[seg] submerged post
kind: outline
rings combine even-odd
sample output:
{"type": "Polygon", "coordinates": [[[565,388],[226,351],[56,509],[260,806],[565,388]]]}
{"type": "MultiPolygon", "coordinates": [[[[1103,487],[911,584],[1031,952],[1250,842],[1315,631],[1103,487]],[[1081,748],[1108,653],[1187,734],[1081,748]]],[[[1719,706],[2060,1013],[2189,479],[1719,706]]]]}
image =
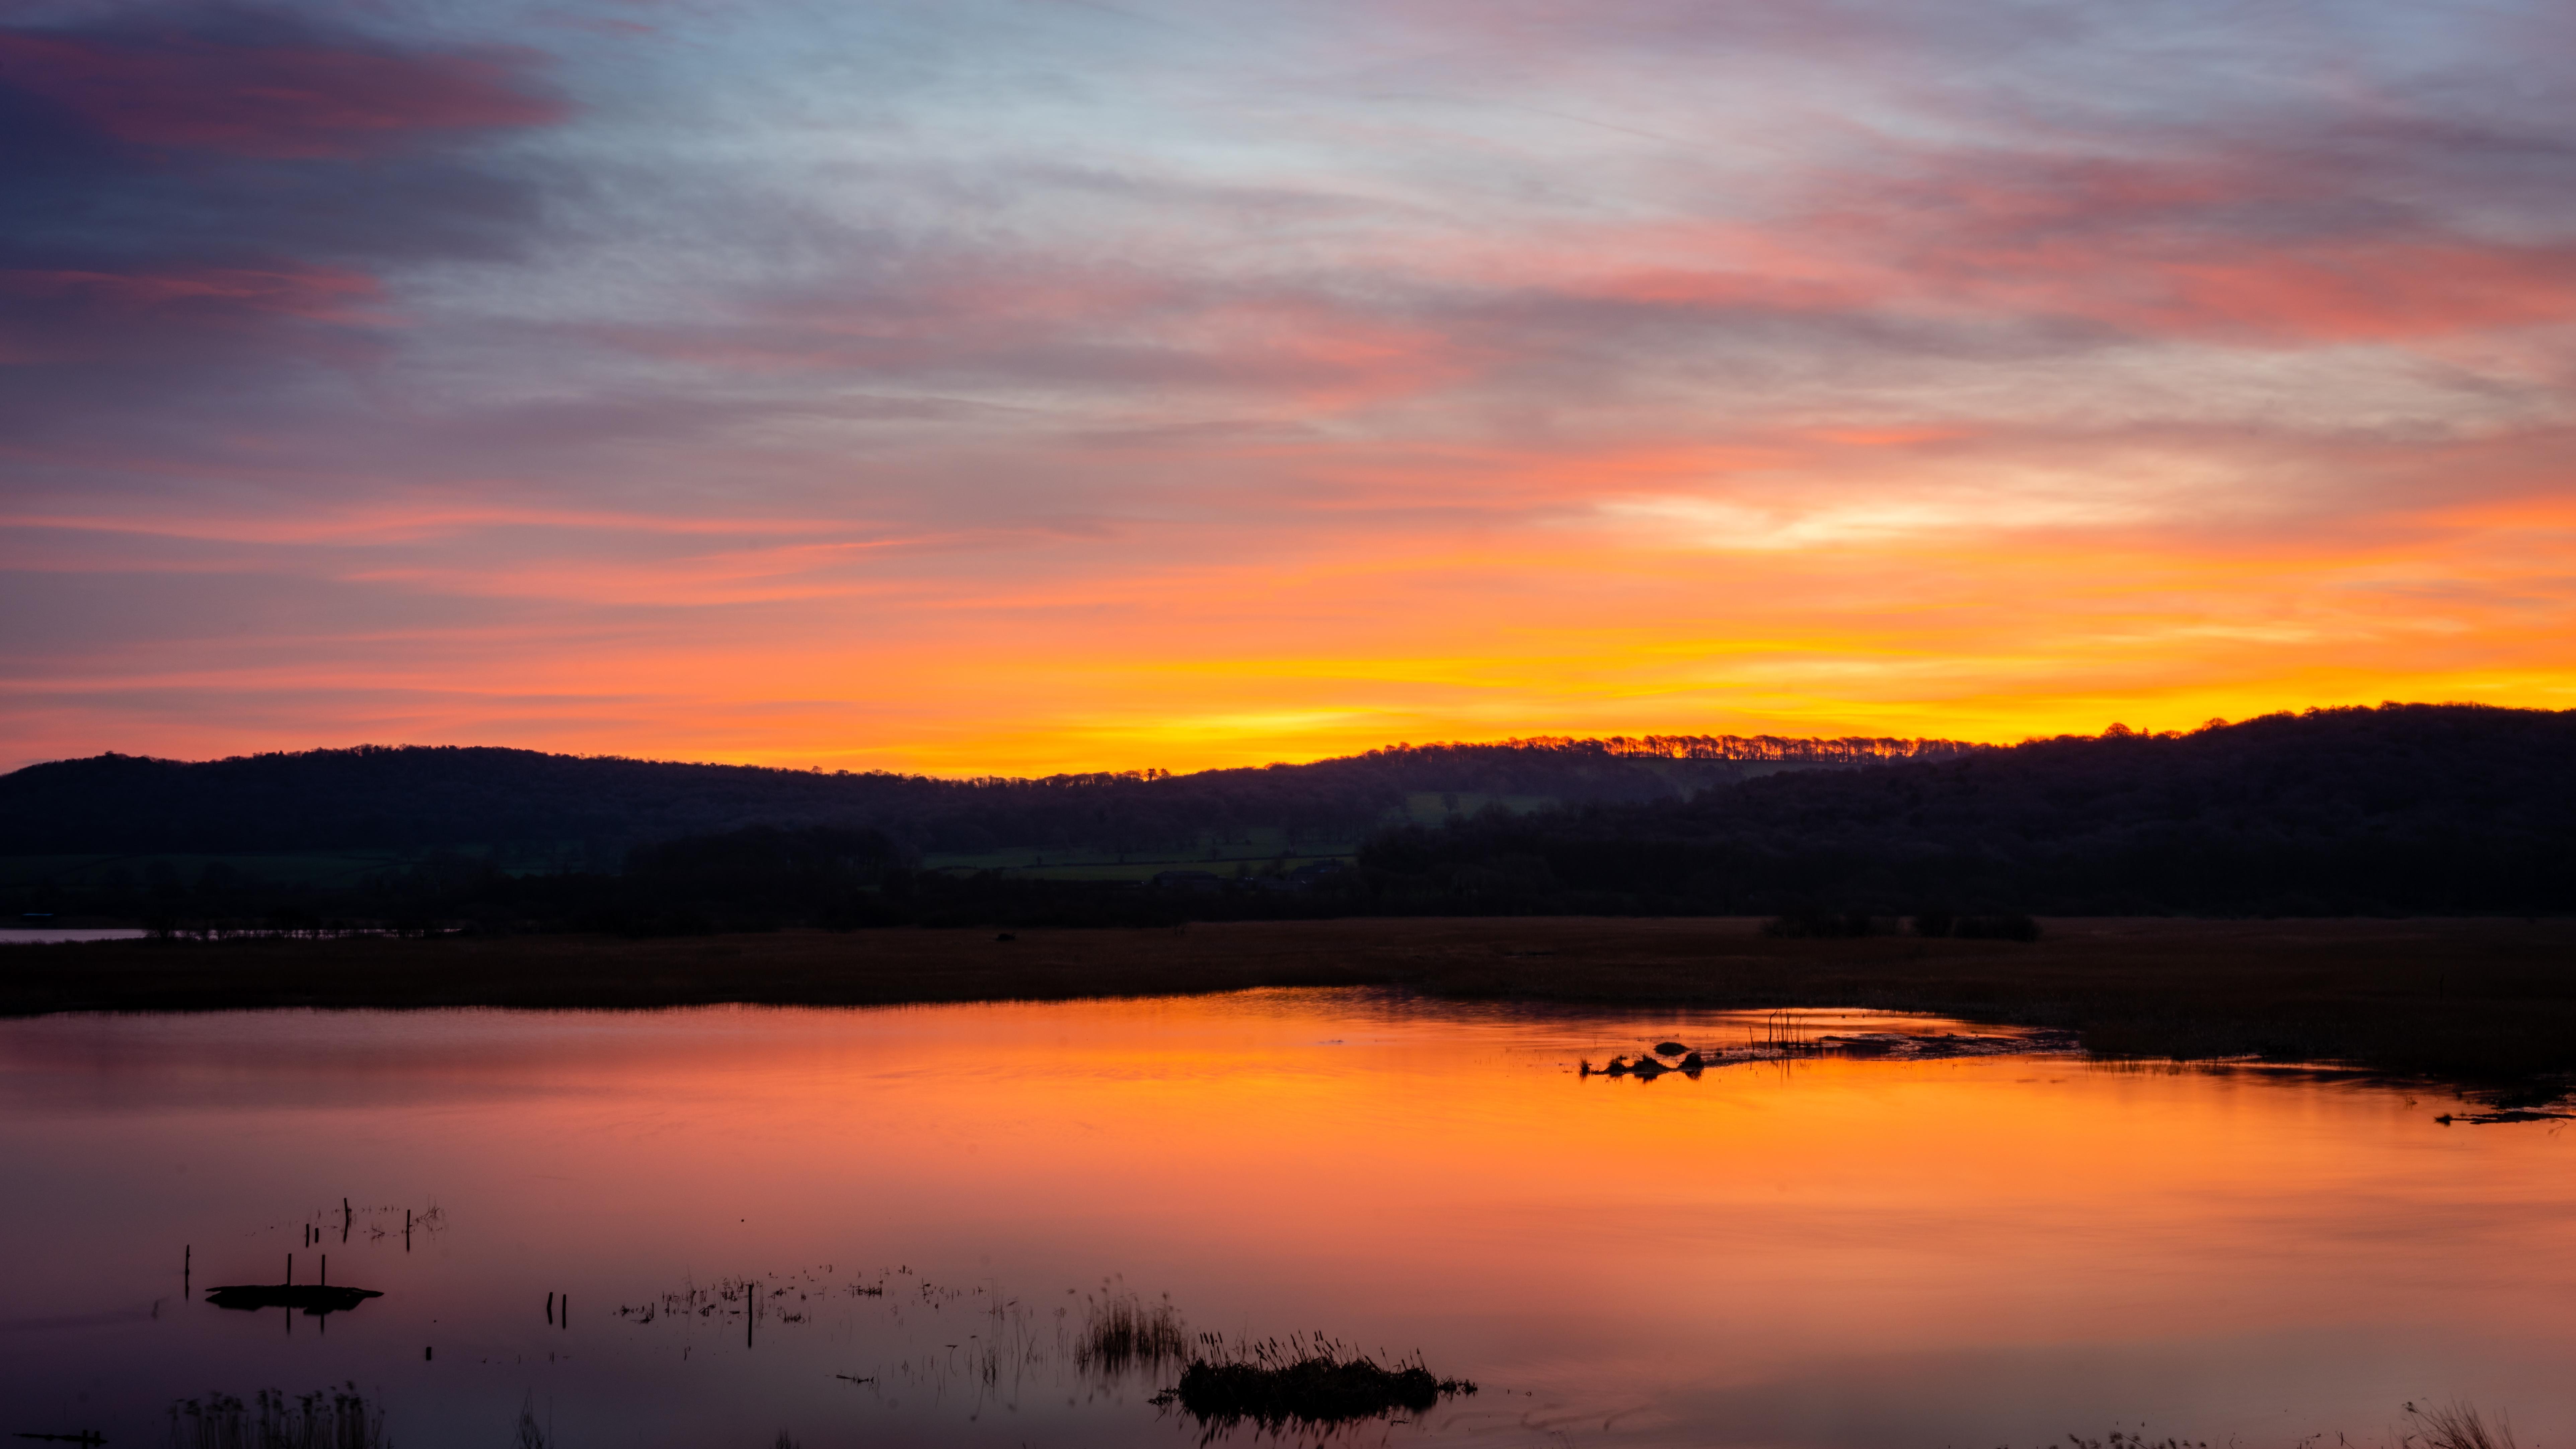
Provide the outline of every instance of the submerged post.
{"type": "Polygon", "coordinates": [[[192,1245],[183,1245],[183,1298],[192,1297],[191,1281],[192,1269],[192,1245]]]}
{"type": "Polygon", "coordinates": [[[289,1253],[286,1258],[286,1266],[285,1285],[292,1286],[292,1264],[293,1254],[289,1253]]]}

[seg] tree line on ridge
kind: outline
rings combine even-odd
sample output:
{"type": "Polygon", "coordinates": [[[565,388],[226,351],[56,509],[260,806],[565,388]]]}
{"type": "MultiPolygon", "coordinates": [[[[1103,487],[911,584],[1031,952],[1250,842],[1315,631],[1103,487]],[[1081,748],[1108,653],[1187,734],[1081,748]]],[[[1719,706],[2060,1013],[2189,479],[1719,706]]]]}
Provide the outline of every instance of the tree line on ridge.
{"type": "MultiPolygon", "coordinates": [[[[2286,714],[2179,734],[2063,737],[1997,749],[1906,752],[1873,762],[1754,775],[1740,770],[1686,786],[1621,773],[1677,758],[1523,745],[1391,751],[1303,768],[1322,790],[1391,791],[1426,778],[1423,756],[1488,786],[1559,784],[1593,770],[1601,793],[1533,813],[1490,808],[1437,825],[1382,823],[1365,835],[1350,869],[1291,884],[1250,873],[1176,888],[925,868],[917,841],[875,824],[753,819],[635,844],[611,867],[513,876],[470,854],[442,853],[337,892],[220,876],[142,883],[121,908],[170,926],[223,922],[297,930],[337,923],[417,929],[683,931],[894,925],[1156,925],[1188,920],[1367,915],[1534,914],[1833,916],[2556,914],[2576,910],[2576,714],[2450,705],[2392,705],[2286,714]]],[[[1166,782],[1139,778],[1099,789],[1095,802],[1166,782]]],[[[1243,771],[1255,786],[1301,778],[1288,771],[1243,771]]]]}

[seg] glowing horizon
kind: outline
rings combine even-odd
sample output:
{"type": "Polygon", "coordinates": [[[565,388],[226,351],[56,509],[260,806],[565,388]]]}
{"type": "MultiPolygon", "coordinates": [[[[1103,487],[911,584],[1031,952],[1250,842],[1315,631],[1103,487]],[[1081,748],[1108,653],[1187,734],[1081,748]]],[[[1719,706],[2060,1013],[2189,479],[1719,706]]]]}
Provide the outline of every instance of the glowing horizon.
{"type": "Polygon", "coordinates": [[[1943,4],[1718,12],[1666,3],[797,6],[730,12],[608,1],[230,9],[58,0],[0,20],[0,176],[27,204],[0,253],[0,768],[108,750],[188,759],[373,741],[962,775],[1203,768],[1347,754],[1398,742],[1661,732],[2016,739],[2396,699],[2576,708],[2576,212],[2564,10],[2509,2],[2443,18],[2372,2],[2323,24],[2200,2],[2122,14],[1943,4]]]}

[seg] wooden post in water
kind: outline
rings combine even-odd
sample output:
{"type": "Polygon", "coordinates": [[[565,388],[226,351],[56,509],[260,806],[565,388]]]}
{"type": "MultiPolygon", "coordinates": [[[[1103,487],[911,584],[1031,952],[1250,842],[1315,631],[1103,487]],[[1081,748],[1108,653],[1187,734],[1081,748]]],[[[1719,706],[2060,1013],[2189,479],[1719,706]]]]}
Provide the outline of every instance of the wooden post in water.
{"type": "Polygon", "coordinates": [[[192,1245],[183,1245],[183,1298],[192,1297],[191,1281],[192,1271],[192,1245]]]}
{"type": "Polygon", "coordinates": [[[289,1253],[286,1259],[286,1268],[285,1285],[292,1286],[292,1264],[293,1254],[289,1253]]]}
{"type": "Polygon", "coordinates": [[[318,1280],[319,1285],[327,1287],[327,1254],[323,1254],[320,1260],[320,1274],[318,1280]]]}
{"type": "Polygon", "coordinates": [[[545,1319],[550,1327],[554,1324],[554,1294],[549,1291],[545,1304],[545,1319]]]}

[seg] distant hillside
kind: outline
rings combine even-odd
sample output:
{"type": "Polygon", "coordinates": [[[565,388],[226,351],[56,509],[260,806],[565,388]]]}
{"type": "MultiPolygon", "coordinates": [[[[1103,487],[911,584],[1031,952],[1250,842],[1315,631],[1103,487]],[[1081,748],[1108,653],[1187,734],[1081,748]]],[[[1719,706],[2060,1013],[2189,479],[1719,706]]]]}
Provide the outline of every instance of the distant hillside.
{"type": "Polygon", "coordinates": [[[514,843],[578,846],[594,868],[614,869],[634,845],[766,824],[876,830],[914,852],[977,852],[1006,847],[1129,850],[1187,847],[1261,828],[1287,841],[1351,841],[1409,816],[1408,803],[1424,795],[1574,804],[1675,799],[1768,772],[1959,755],[1977,747],[1943,741],[1664,736],[1398,747],[1308,764],[1172,775],[1162,772],[961,780],[564,756],[497,748],[358,747],[191,763],[114,755],[36,765],[0,777],[0,855],[227,854],[488,848],[514,843]]]}
{"type": "Polygon", "coordinates": [[[2032,914],[2576,914],[2576,713],[2394,704],[2276,716],[2184,734],[2065,737],[1996,750],[1886,741],[1562,740],[1391,749],[1317,764],[1201,773],[963,781],[569,758],[503,750],[362,749],[190,764],[110,757],[35,767],[0,779],[0,837],[14,874],[0,880],[0,908],[190,931],[363,927],[671,933],[797,925],[1140,925],[1261,916],[1506,914],[1793,915],[1822,930],[1950,914],[1991,935],[2032,914]],[[505,857],[509,841],[584,841],[578,858],[505,857]],[[996,858],[995,844],[1045,848],[1046,860],[996,858]]]}
{"type": "Polygon", "coordinates": [[[1784,775],[1681,801],[1600,804],[1523,818],[1490,817],[1379,834],[1363,853],[1364,909],[1408,913],[1562,912],[2025,911],[2040,913],[2515,914],[2576,912],[2576,714],[2443,704],[2288,713],[2182,735],[2064,738],[1875,770],[1784,775]]]}

